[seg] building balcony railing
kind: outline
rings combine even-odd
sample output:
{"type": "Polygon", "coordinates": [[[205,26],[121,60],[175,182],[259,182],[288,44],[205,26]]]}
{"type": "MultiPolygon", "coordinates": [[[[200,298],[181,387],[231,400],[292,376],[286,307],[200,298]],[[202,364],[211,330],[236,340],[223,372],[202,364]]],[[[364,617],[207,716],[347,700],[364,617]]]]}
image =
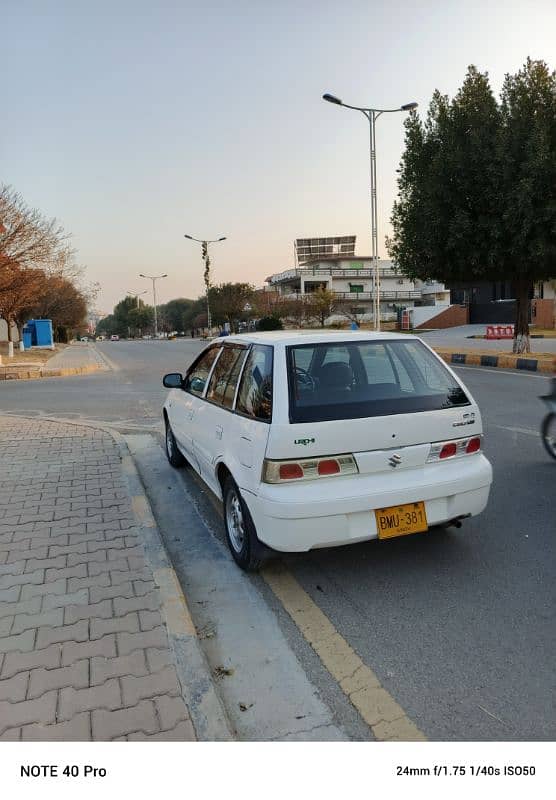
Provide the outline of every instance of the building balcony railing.
{"type": "MultiPolygon", "coordinates": [[[[310,279],[314,277],[323,277],[356,278],[370,278],[374,276],[374,269],[369,267],[357,269],[357,268],[342,269],[328,268],[305,268],[287,270],[270,277],[270,282],[274,284],[299,278],[310,279]]],[[[380,268],[379,273],[380,277],[399,278],[404,277],[392,269],[386,268],[380,268]]]]}
{"type": "MultiPolygon", "coordinates": [[[[421,290],[402,290],[391,291],[393,290],[380,290],[380,297],[381,301],[409,300],[407,299],[418,300],[422,298],[421,290]]],[[[375,296],[375,291],[353,292],[349,292],[333,291],[337,301],[347,300],[357,302],[373,300],[375,296]]],[[[289,299],[295,299],[298,297],[312,297],[310,292],[304,295],[295,293],[282,294],[281,296],[289,299]]]]}
{"type": "Polygon", "coordinates": [[[427,284],[423,284],[420,288],[420,290],[424,295],[441,293],[449,291],[442,283],[431,283],[427,284]]]}

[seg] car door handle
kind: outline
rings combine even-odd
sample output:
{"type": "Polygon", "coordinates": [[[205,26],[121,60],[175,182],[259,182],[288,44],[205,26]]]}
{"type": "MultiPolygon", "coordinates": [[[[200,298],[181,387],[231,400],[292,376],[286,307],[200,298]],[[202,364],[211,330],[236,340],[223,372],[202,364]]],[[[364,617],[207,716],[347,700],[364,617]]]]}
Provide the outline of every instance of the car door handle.
{"type": "Polygon", "coordinates": [[[222,439],[223,432],[223,428],[220,426],[216,426],[216,438],[218,439],[222,439]]]}
{"type": "Polygon", "coordinates": [[[190,410],[188,413],[188,419],[191,421],[193,419],[194,415],[194,410],[190,410]]]}

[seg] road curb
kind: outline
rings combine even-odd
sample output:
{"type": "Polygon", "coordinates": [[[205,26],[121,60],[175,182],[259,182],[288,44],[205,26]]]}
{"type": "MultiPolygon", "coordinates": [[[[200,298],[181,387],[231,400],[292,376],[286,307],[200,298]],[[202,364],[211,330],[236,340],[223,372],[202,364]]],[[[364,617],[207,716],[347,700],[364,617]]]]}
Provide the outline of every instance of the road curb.
{"type": "MultiPolygon", "coordinates": [[[[198,741],[234,741],[236,737],[214,684],[210,668],[200,644],[185,597],[175,571],[168,557],[165,546],[138,471],[124,436],[106,425],[45,415],[40,417],[40,421],[50,421],[63,424],[102,430],[111,436],[119,450],[123,473],[131,499],[131,505],[137,528],[144,548],[145,558],[150,568],[161,599],[161,611],[165,619],[169,644],[174,656],[176,669],[198,741]]],[[[23,414],[9,414],[10,418],[37,419],[23,414]]]]}
{"type": "Polygon", "coordinates": [[[234,741],[232,727],[214,685],[210,669],[200,645],[188,606],[175,571],[172,566],[137,469],[124,436],[116,431],[103,428],[110,434],[119,447],[124,475],[130,492],[132,508],[143,543],[146,559],[150,567],[161,598],[162,610],[166,623],[170,645],[174,653],[177,670],[198,740],[203,741],[234,741]]]}
{"type": "Polygon", "coordinates": [[[30,369],[23,367],[12,366],[0,367],[0,380],[33,380],[54,377],[60,377],[92,373],[102,369],[101,365],[90,365],[86,367],[74,368],[64,368],[54,369],[42,368],[30,369]]]}
{"type": "Polygon", "coordinates": [[[492,368],[514,369],[535,372],[541,372],[551,374],[556,372],[556,356],[552,359],[537,359],[533,357],[526,357],[506,354],[500,355],[494,354],[466,353],[462,353],[455,350],[446,350],[443,348],[433,348],[438,355],[450,365],[465,365],[482,366],[492,368]]]}
{"type": "Polygon", "coordinates": [[[106,357],[93,345],[93,350],[97,357],[101,359],[103,363],[89,364],[82,367],[64,367],[54,368],[48,367],[48,362],[43,366],[31,367],[23,365],[0,365],[0,380],[32,380],[55,377],[67,377],[67,376],[88,374],[103,370],[115,369],[115,365],[106,357]]]}

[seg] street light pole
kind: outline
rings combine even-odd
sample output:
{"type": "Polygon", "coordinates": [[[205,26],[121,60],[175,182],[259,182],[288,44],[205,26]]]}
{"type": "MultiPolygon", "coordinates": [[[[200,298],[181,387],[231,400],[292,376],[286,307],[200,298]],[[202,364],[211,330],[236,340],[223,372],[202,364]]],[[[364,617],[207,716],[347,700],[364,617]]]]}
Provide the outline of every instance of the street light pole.
{"type": "Polygon", "coordinates": [[[370,128],[370,184],[371,206],[371,244],[374,281],[373,313],[375,330],[380,331],[380,276],[378,254],[378,224],[377,201],[376,154],[376,132],[375,128],[376,120],[381,114],[402,111],[411,111],[419,105],[415,102],[408,103],[394,109],[377,109],[351,106],[329,93],[323,95],[323,99],[329,102],[359,111],[368,119],[370,128]]]}
{"type": "Polygon", "coordinates": [[[158,338],[157,315],[157,310],[156,287],[156,280],[167,277],[167,274],[163,274],[158,276],[152,276],[141,274],[140,273],[140,277],[146,278],[152,280],[153,288],[154,319],[154,338],[157,339],[158,338]]]}
{"type": "Polygon", "coordinates": [[[147,293],[147,290],[144,291],[139,293],[127,291],[128,295],[135,298],[136,302],[136,308],[139,308],[139,296],[143,295],[147,293]]]}
{"type": "Polygon", "coordinates": [[[208,245],[226,240],[228,238],[224,236],[214,240],[201,240],[185,233],[184,238],[201,243],[202,247],[202,258],[205,264],[204,274],[204,278],[206,293],[207,319],[207,325],[208,333],[210,336],[211,324],[211,319],[209,293],[210,287],[210,259],[208,251],[208,245]]]}

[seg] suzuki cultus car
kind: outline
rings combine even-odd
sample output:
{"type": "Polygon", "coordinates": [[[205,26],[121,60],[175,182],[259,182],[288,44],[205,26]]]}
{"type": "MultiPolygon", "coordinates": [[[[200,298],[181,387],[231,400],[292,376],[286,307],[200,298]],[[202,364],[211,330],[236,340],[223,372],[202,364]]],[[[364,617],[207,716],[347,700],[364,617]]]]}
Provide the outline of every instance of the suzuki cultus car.
{"type": "Polygon", "coordinates": [[[293,552],[426,532],[431,526],[460,525],[462,519],[479,514],[487,505],[492,477],[491,465],[482,452],[482,423],[478,405],[458,377],[424,342],[413,336],[395,333],[287,331],[230,336],[212,341],[185,373],[166,374],[163,385],[171,389],[163,408],[167,457],[175,468],[188,462],[223,503],[226,538],[235,561],[244,569],[257,569],[268,550],[293,552]]]}

